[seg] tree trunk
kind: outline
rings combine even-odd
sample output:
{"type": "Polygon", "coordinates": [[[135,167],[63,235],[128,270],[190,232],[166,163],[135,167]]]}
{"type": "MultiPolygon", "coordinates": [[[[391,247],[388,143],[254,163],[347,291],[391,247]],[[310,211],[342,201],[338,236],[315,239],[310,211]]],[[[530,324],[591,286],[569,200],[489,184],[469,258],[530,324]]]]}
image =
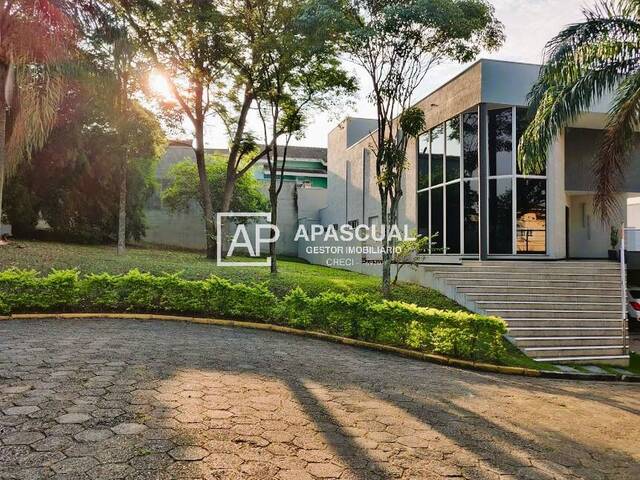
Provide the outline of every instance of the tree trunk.
{"type": "Polygon", "coordinates": [[[123,255],[126,251],[126,225],[127,191],[127,155],[125,154],[121,171],[121,177],[119,201],[118,233],[117,255],[123,255]]]}
{"type": "Polygon", "coordinates": [[[204,86],[201,80],[197,78],[193,81],[195,93],[195,114],[192,118],[195,131],[195,142],[196,144],[194,149],[199,179],[200,190],[204,212],[206,241],[206,257],[214,260],[217,256],[217,237],[215,229],[214,213],[210,187],[207,176],[205,158],[204,135],[205,112],[204,101],[204,86]]]}
{"type": "Polygon", "coordinates": [[[390,244],[389,239],[389,232],[390,228],[388,214],[388,202],[386,192],[381,197],[381,209],[383,224],[385,231],[383,239],[382,270],[382,291],[383,297],[387,299],[390,298],[391,292],[391,273],[392,255],[388,250],[390,244]]]}
{"type": "MultiPolygon", "coordinates": [[[[271,177],[271,182],[269,190],[270,201],[271,205],[271,224],[277,228],[278,212],[278,194],[276,186],[276,178],[273,174],[271,177]]],[[[271,259],[271,274],[278,274],[277,259],[277,247],[276,242],[271,242],[269,245],[269,251],[271,259]]]]}
{"type": "Polygon", "coordinates": [[[4,94],[7,75],[7,66],[4,64],[0,64],[0,230],[2,225],[3,209],[3,195],[6,172],[6,136],[7,108],[4,94]]]}
{"type": "Polygon", "coordinates": [[[196,127],[196,142],[195,153],[201,193],[203,202],[204,209],[206,240],[206,257],[212,259],[216,258],[216,236],[213,207],[210,188],[207,176],[205,160],[204,137],[204,118],[196,127]]]}

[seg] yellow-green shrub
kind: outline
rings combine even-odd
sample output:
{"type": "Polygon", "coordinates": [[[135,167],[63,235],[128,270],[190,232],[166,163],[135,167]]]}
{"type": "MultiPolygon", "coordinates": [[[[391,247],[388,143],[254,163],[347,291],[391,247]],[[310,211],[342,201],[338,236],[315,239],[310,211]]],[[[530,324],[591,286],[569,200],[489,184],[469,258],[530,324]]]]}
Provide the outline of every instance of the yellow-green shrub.
{"type": "Polygon", "coordinates": [[[55,271],[47,276],[40,276],[37,272],[12,269],[0,273],[0,313],[64,311],[98,312],[103,311],[139,312],[161,312],[255,320],[270,323],[276,323],[374,342],[445,354],[462,358],[496,360],[502,353],[502,336],[506,331],[506,325],[501,319],[469,313],[425,308],[397,301],[379,301],[367,295],[344,294],[333,292],[323,292],[312,298],[299,288],[294,289],[282,298],[278,298],[263,284],[241,284],[213,276],[205,280],[187,280],[175,274],[156,276],[135,270],[123,275],[97,274],[82,276],[76,271],[55,271]]]}

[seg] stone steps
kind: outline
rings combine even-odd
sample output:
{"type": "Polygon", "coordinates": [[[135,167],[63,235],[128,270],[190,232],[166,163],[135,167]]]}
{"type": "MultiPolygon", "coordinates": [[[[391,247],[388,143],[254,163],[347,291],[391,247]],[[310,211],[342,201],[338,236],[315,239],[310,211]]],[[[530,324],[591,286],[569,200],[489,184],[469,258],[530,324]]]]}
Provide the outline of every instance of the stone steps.
{"type": "MultiPolygon", "coordinates": [[[[568,287],[552,286],[538,287],[540,286],[496,285],[494,287],[500,290],[500,293],[491,292],[487,293],[486,285],[474,285],[472,286],[460,286],[456,289],[473,299],[475,296],[482,297],[496,298],[506,296],[513,296],[518,297],[525,295],[530,298],[535,298],[539,297],[548,298],[560,296],[570,297],[578,300],[588,301],[592,298],[600,299],[605,298],[610,298],[616,301],[620,300],[621,294],[613,295],[609,297],[602,294],[602,288],[592,288],[581,286],[568,287]]],[[[616,284],[614,288],[618,288],[616,284]]]]}
{"type": "Polygon", "coordinates": [[[527,301],[523,303],[530,303],[538,305],[548,303],[557,305],[574,304],[590,305],[605,304],[614,304],[620,309],[620,295],[616,296],[609,296],[589,294],[551,293],[539,294],[541,293],[481,293],[471,292],[465,294],[477,303],[489,303],[494,302],[511,304],[515,302],[519,303],[525,300],[527,301]]]}
{"type": "Polygon", "coordinates": [[[608,363],[622,365],[628,364],[628,340],[623,332],[620,266],[616,262],[598,261],[465,261],[460,265],[430,265],[424,267],[433,279],[434,287],[453,297],[472,311],[501,317],[508,323],[510,339],[526,354],[536,360],[557,363],[608,363]]]}

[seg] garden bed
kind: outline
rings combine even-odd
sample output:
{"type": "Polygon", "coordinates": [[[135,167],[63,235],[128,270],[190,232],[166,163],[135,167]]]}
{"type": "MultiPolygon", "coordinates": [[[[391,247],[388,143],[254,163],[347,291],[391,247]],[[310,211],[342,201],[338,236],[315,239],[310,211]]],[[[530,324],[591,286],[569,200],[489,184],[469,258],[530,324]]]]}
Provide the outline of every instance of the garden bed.
{"type": "Polygon", "coordinates": [[[105,273],[82,275],[76,270],[55,271],[44,277],[35,271],[11,269],[0,273],[0,314],[39,312],[112,312],[167,313],[208,316],[255,321],[313,331],[370,342],[441,354],[476,361],[501,361],[505,353],[503,336],[506,332],[506,323],[500,319],[465,312],[426,308],[399,301],[381,301],[373,295],[324,291],[312,297],[300,288],[295,288],[282,297],[276,295],[263,283],[237,283],[215,276],[202,280],[185,279],[178,274],[153,275],[135,270],[119,276],[105,273]]]}

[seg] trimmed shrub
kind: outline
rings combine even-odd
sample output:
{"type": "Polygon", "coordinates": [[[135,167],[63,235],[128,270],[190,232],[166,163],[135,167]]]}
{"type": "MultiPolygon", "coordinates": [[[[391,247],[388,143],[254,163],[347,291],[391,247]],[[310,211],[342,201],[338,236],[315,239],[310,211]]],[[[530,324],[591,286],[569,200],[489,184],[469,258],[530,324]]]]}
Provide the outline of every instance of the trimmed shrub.
{"type": "Polygon", "coordinates": [[[205,280],[186,280],[178,274],[156,276],[135,270],[123,275],[97,274],[82,276],[75,270],[53,272],[47,276],[40,276],[37,272],[12,269],[0,273],[0,314],[24,312],[73,311],[93,312],[112,311],[150,313],[159,312],[217,316],[273,323],[311,330],[373,342],[398,346],[476,360],[498,360],[503,353],[503,336],[506,332],[506,324],[501,319],[469,313],[425,308],[397,301],[378,301],[367,295],[344,294],[332,292],[323,292],[312,298],[299,288],[295,288],[282,298],[276,297],[265,284],[241,284],[213,276],[205,280]]]}

